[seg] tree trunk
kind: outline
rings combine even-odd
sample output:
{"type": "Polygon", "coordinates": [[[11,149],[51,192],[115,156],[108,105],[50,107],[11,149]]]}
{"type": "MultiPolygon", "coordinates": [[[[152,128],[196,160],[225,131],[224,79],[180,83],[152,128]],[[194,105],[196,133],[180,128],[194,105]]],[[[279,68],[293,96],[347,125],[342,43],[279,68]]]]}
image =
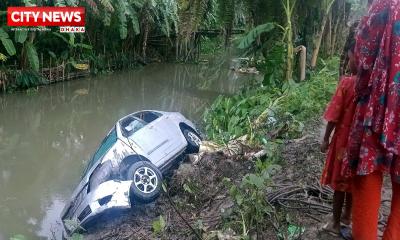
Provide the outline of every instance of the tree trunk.
{"type": "Polygon", "coordinates": [[[329,15],[331,8],[335,0],[330,0],[330,2],[329,2],[323,17],[323,19],[321,24],[321,28],[317,35],[315,40],[315,44],[312,56],[311,65],[312,68],[315,68],[317,63],[319,53],[323,36],[329,15]]]}
{"type": "Polygon", "coordinates": [[[335,50],[339,48],[339,44],[338,37],[342,31],[341,31],[346,24],[346,4],[345,0],[339,0],[336,4],[336,9],[331,11],[335,13],[335,18],[333,30],[332,42],[332,46],[330,50],[330,56],[332,56],[335,54],[335,50]]]}
{"type": "Polygon", "coordinates": [[[288,81],[293,79],[293,72],[294,52],[293,41],[292,16],[293,10],[296,3],[296,0],[292,1],[293,0],[285,0],[284,5],[284,6],[286,17],[287,24],[286,29],[286,34],[287,54],[287,58],[286,75],[285,80],[288,81]]]}
{"type": "Polygon", "coordinates": [[[306,59],[307,51],[305,46],[301,45],[302,46],[298,46],[295,50],[295,52],[300,54],[300,58],[299,65],[300,81],[304,81],[306,77],[306,59]]]}
{"type": "MultiPolygon", "coordinates": [[[[293,79],[293,56],[294,52],[293,43],[293,34],[290,27],[288,27],[289,31],[288,29],[287,49],[287,63],[286,80],[288,81],[293,79]]],[[[291,22],[290,21],[290,25],[291,27],[291,22]]]]}
{"type": "Polygon", "coordinates": [[[144,28],[143,34],[142,51],[142,57],[145,63],[146,61],[146,55],[147,45],[149,30],[149,21],[148,17],[148,13],[147,11],[145,15],[144,13],[144,20],[143,24],[144,28]]]}
{"type": "Polygon", "coordinates": [[[332,33],[333,27],[332,20],[333,16],[332,15],[332,10],[329,14],[328,21],[327,37],[325,53],[327,55],[331,54],[330,53],[330,52],[332,45],[332,33]]]}

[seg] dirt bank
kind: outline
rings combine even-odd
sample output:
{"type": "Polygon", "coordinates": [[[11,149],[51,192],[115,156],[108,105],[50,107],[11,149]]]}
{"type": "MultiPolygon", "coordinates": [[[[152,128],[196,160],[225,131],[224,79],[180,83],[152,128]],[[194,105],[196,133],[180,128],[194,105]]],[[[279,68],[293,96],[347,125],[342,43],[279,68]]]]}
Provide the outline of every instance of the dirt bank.
{"type": "MultiPolygon", "coordinates": [[[[238,155],[226,152],[217,152],[205,153],[200,160],[196,159],[194,163],[188,160],[183,163],[168,182],[169,195],[164,193],[154,204],[138,207],[131,211],[116,213],[112,216],[102,217],[93,227],[88,229],[85,239],[196,239],[195,231],[204,239],[239,239],[240,233],[222,233],[216,230],[221,229],[231,213],[233,202],[230,198],[229,191],[223,182],[223,178],[230,178],[232,182],[239,183],[245,174],[254,172],[254,162],[245,157],[243,153],[258,152],[254,149],[243,148],[238,155]],[[162,215],[166,226],[162,232],[154,233],[153,224],[162,215]]],[[[273,177],[274,185],[266,196],[280,214],[286,214],[286,221],[304,230],[299,239],[337,239],[320,231],[321,224],[328,218],[331,207],[331,189],[322,188],[319,184],[319,177],[321,173],[324,160],[324,155],[319,152],[319,144],[321,124],[318,120],[309,125],[307,133],[304,137],[284,142],[280,163],[282,170],[273,177]]],[[[271,223],[266,221],[266,227],[262,233],[258,235],[258,239],[278,239],[271,223]]],[[[384,190],[384,200],[390,197],[389,191],[384,190]]],[[[385,201],[383,213],[387,212],[389,203],[385,201]]],[[[382,225],[386,218],[382,217],[382,225]]]]}
{"type": "Polygon", "coordinates": [[[88,229],[89,233],[84,239],[153,239],[157,238],[166,239],[192,239],[194,234],[187,225],[189,224],[197,229],[201,228],[208,231],[218,227],[221,219],[221,213],[232,206],[232,202],[228,196],[228,191],[222,181],[225,176],[235,180],[239,180],[247,173],[252,171],[253,165],[252,161],[247,161],[235,156],[227,157],[222,153],[214,152],[216,153],[208,153],[202,157],[201,161],[194,165],[188,159],[183,163],[175,173],[168,183],[170,199],[167,194],[163,194],[155,203],[143,206],[139,206],[132,211],[118,213],[112,217],[108,216],[103,218],[96,222],[95,227],[88,229]],[[152,228],[153,222],[158,219],[161,214],[165,220],[166,226],[160,237],[154,234],[152,228]],[[178,211],[174,210],[175,207],[178,211]]]}
{"type": "MultiPolygon", "coordinates": [[[[314,121],[309,124],[306,131],[306,135],[300,139],[288,141],[283,150],[282,155],[282,163],[283,169],[282,174],[277,175],[274,179],[276,183],[285,183],[290,186],[294,185],[305,190],[312,190],[298,197],[293,197],[293,199],[300,200],[304,200],[304,202],[286,202],[286,206],[289,206],[288,212],[292,217],[293,224],[304,227],[304,232],[301,239],[321,239],[332,240],[343,238],[333,237],[321,230],[322,225],[327,222],[330,217],[331,204],[332,198],[332,190],[327,188],[322,188],[319,184],[319,180],[323,167],[325,159],[325,155],[319,152],[320,140],[325,126],[319,121],[314,121]]],[[[382,206],[379,226],[381,230],[384,228],[390,208],[391,190],[389,180],[390,179],[386,178],[382,196],[382,206]]]]}

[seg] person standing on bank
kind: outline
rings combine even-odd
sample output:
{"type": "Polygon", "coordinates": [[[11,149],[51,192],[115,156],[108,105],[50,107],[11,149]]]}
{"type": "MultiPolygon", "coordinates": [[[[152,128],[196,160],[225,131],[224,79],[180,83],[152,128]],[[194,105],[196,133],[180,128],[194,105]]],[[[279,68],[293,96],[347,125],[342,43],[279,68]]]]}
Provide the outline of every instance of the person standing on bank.
{"type": "Polygon", "coordinates": [[[376,240],[379,211],[381,200],[381,191],[383,179],[383,174],[387,173],[391,175],[393,192],[389,219],[383,236],[383,240],[400,240],[400,234],[400,99],[400,0],[374,0],[367,15],[361,22],[356,38],[355,57],[358,68],[358,76],[355,90],[357,104],[348,142],[346,154],[343,160],[342,173],[348,177],[353,177],[352,191],[353,195],[352,222],[352,232],[354,240],[376,240]]]}
{"type": "MultiPolygon", "coordinates": [[[[330,186],[334,190],[333,205],[333,215],[331,220],[323,226],[323,230],[334,236],[340,236],[341,224],[348,226],[351,224],[351,209],[352,205],[351,188],[351,181],[342,177],[342,161],[346,151],[347,141],[356,106],[354,101],[355,95],[354,86],[355,88],[357,69],[354,60],[353,52],[355,43],[354,38],[354,34],[350,32],[348,40],[344,50],[348,53],[349,65],[351,72],[351,76],[341,76],[336,92],[328,106],[325,112],[324,117],[328,123],[325,131],[324,138],[321,145],[321,152],[328,152],[325,165],[321,178],[321,184],[330,186]],[[330,142],[330,138],[334,129],[334,133],[330,142]]],[[[352,31],[355,31],[355,26],[352,31]]]]}

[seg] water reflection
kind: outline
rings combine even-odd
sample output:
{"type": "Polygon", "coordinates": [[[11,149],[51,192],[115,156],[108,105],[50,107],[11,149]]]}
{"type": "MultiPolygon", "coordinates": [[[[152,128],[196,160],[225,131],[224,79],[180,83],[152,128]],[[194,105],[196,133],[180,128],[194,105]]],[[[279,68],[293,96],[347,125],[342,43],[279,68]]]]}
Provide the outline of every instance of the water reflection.
{"type": "Polygon", "coordinates": [[[0,97],[0,240],[16,234],[22,234],[33,240],[41,236],[51,238],[58,236],[59,226],[58,217],[64,203],[71,193],[81,173],[84,162],[89,158],[100,141],[117,119],[129,113],[142,109],[155,109],[181,112],[190,119],[199,120],[205,108],[221,93],[228,94],[232,93],[248,79],[241,77],[230,71],[224,61],[206,65],[159,64],[148,66],[140,70],[115,73],[111,75],[74,81],[40,88],[38,92],[28,93],[18,93],[0,97]]]}

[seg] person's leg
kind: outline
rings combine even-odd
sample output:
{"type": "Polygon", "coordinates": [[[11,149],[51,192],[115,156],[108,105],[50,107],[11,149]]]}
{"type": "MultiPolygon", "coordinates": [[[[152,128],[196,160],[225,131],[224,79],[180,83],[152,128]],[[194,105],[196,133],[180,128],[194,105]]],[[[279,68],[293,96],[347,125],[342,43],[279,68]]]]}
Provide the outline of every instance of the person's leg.
{"type": "Polygon", "coordinates": [[[340,223],[342,210],[344,203],[345,196],[345,192],[338,191],[334,191],[333,202],[333,214],[332,218],[328,223],[324,225],[323,230],[335,234],[339,234],[340,232],[340,223]]]}
{"type": "Polygon", "coordinates": [[[346,193],[345,200],[345,204],[344,209],[341,220],[343,224],[349,225],[351,224],[351,220],[352,202],[352,194],[350,193],[346,193]]]}
{"type": "Polygon", "coordinates": [[[380,205],[381,199],[381,190],[383,178],[382,173],[378,172],[375,172],[366,176],[358,176],[354,177],[352,190],[353,192],[352,196],[353,200],[352,214],[353,228],[353,238],[356,240],[377,240],[377,232],[379,212],[380,205]]]}
{"type": "Polygon", "coordinates": [[[384,235],[383,239],[386,240],[396,240],[400,239],[400,184],[398,183],[392,182],[392,189],[393,193],[391,207],[391,212],[389,218],[384,235]]]}
{"type": "Polygon", "coordinates": [[[339,232],[340,230],[340,223],[342,212],[343,207],[345,199],[345,192],[337,191],[334,192],[333,203],[333,218],[332,220],[333,228],[339,232]]]}

